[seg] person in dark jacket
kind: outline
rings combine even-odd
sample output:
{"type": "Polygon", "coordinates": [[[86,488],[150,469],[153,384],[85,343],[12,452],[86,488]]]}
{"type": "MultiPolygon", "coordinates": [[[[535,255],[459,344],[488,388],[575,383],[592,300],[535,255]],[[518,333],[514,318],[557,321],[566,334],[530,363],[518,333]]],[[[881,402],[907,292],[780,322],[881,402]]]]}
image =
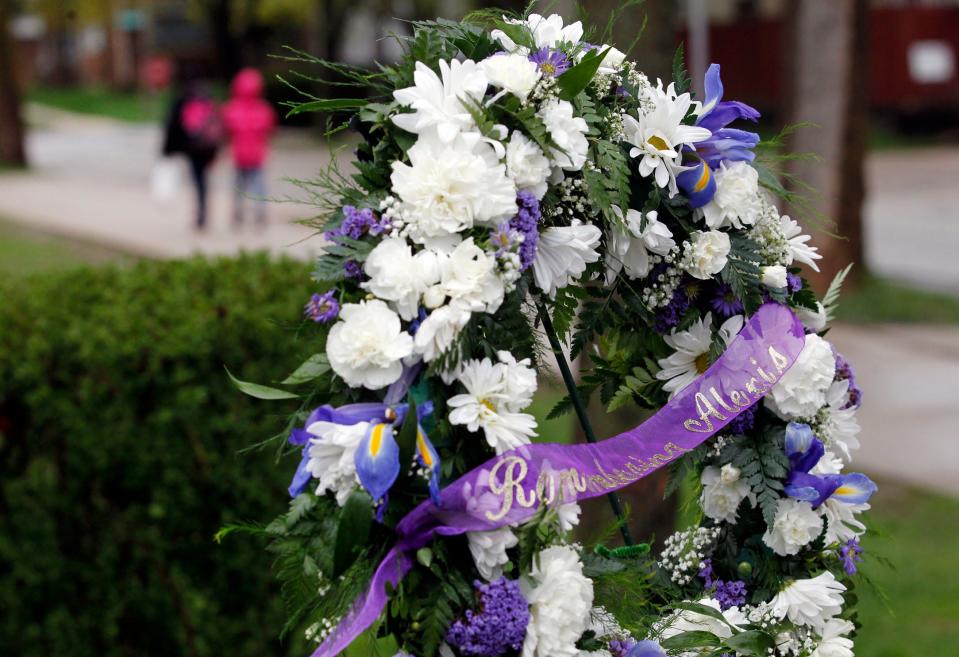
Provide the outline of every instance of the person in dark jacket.
{"type": "Polygon", "coordinates": [[[181,154],[187,158],[190,168],[191,179],[195,189],[197,202],[196,223],[197,230],[202,230],[206,227],[208,188],[208,173],[210,166],[215,159],[223,136],[222,123],[218,107],[202,83],[193,83],[188,86],[187,91],[174,101],[167,117],[163,150],[165,156],[181,154]]]}

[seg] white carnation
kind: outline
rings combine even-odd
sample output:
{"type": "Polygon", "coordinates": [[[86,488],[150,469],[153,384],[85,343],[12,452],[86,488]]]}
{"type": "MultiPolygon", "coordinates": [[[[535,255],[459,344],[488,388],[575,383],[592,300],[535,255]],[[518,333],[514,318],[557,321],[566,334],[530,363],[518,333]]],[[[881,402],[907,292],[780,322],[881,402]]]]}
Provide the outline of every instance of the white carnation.
{"type": "Polygon", "coordinates": [[[706,225],[710,228],[732,227],[738,229],[755,224],[762,217],[763,207],[760,195],[757,170],[744,161],[730,162],[723,161],[715,172],[716,191],[711,201],[701,209],[706,225]]]}
{"type": "Polygon", "coordinates": [[[391,181],[394,194],[400,198],[402,215],[409,225],[410,238],[419,243],[448,244],[459,240],[458,233],[477,225],[493,226],[516,213],[516,188],[491,146],[479,140],[477,135],[459,135],[449,143],[444,143],[432,133],[424,133],[408,151],[409,164],[399,161],[394,162],[391,181]]]}
{"type": "Polygon", "coordinates": [[[480,65],[491,84],[513,94],[525,102],[541,76],[537,65],[525,56],[515,54],[497,53],[482,61],[480,65]]]}
{"type": "Polygon", "coordinates": [[[340,320],[330,330],[326,346],[326,352],[331,368],[351,387],[361,386],[374,390],[389,386],[401,376],[403,367],[402,360],[413,353],[413,338],[402,329],[399,316],[382,301],[377,299],[353,304],[345,304],[340,311],[340,320]]]}
{"type": "Polygon", "coordinates": [[[586,161],[588,146],[586,135],[588,131],[588,125],[582,117],[574,117],[573,105],[566,100],[552,99],[542,106],[536,114],[542,120],[555,146],[549,154],[554,165],[568,171],[577,171],[581,170],[586,161]]]}
{"type": "Polygon", "coordinates": [[[521,580],[522,591],[530,606],[530,619],[521,653],[522,657],[573,657],[579,653],[575,645],[589,625],[593,596],[593,585],[591,580],[583,574],[583,565],[576,550],[569,546],[553,546],[543,550],[536,556],[531,572],[521,580]]]}
{"type": "Polygon", "coordinates": [[[533,267],[534,278],[537,286],[549,296],[554,297],[557,290],[566,286],[581,276],[585,271],[587,264],[595,262],[600,258],[596,249],[599,245],[601,232],[597,226],[575,222],[570,226],[548,228],[541,234],[533,267]]]}
{"type": "Polygon", "coordinates": [[[380,242],[369,254],[364,264],[364,270],[370,279],[361,286],[382,300],[389,301],[402,319],[409,321],[416,317],[421,297],[428,288],[439,280],[439,271],[436,255],[427,249],[413,255],[409,244],[403,238],[387,238],[380,242]]]}
{"type": "Polygon", "coordinates": [[[471,313],[464,309],[446,305],[435,309],[429,315],[420,325],[414,338],[415,352],[423,357],[423,361],[430,362],[448,350],[459,334],[469,321],[471,313]]]}
{"type": "Polygon", "coordinates": [[[728,233],[713,230],[709,231],[695,231],[690,236],[692,242],[684,243],[685,248],[681,265],[691,276],[701,280],[708,280],[723,270],[727,263],[731,245],[728,233]]]}
{"type": "Polygon", "coordinates": [[[853,623],[844,619],[832,618],[825,623],[821,631],[821,641],[815,650],[811,653],[810,657],[854,657],[853,647],[855,643],[845,635],[854,631],[855,627],[853,623]]]}
{"type": "Polygon", "coordinates": [[[762,537],[763,542],[777,554],[781,556],[789,556],[797,554],[801,548],[815,540],[823,531],[823,520],[808,502],[789,498],[782,498],[778,502],[774,520],[762,537]]]}
{"type": "Polygon", "coordinates": [[[806,335],[804,347],[793,365],[772,388],[771,393],[765,397],[764,404],[783,419],[811,417],[826,403],[826,394],[835,377],[835,358],[830,344],[816,334],[806,335]]]}
{"type": "Polygon", "coordinates": [[[517,130],[513,132],[506,149],[506,162],[507,172],[518,190],[529,190],[541,201],[548,188],[547,181],[551,172],[550,162],[536,143],[517,130]]]}
{"type": "Polygon", "coordinates": [[[842,583],[837,581],[831,572],[826,571],[814,578],[808,579],[794,580],[775,596],[771,602],[773,613],[780,620],[787,617],[795,625],[807,625],[819,630],[824,628],[828,620],[840,612],[843,601],[841,593],[847,589],[842,583]]]}
{"type": "Polygon", "coordinates": [[[306,429],[313,437],[309,441],[307,471],[319,481],[315,493],[320,496],[327,492],[334,492],[338,505],[343,506],[350,495],[356,489],[357,481],[355,466],[355,457],[358,446],[366,434],[370,426],[368,422],[346,425],[323,421],[310,424],[306,429]]]}
{"type": "Polygon", "coordinates": [[[456,246],[449,254],[441,257],[439,262],[440,284],[443,293],[450,298],[450,305],[464,310],[493,313],[499,308],[505,293],[504,283],[497,273],[497,265],[495,257],[474,244],[472,236],[456,246]]]}
{"type": "Polygon", "coordinates": [[[483,578],[490,582],[502,576],[502,566],[509,562],[507,550],[517,545],[518,540],[509,527],[502,527],[494,530],[467,532],[469,548],[477,569],[483,578]]]}
{"type": "Polygon", "coordinates": [[[785,267],[780,265],[766,266],[761,268],[761,283],[768,288],[775,290],[780,290],[786,287],[788,283],[787,275],[787,271],[785,267]]]}
{"type": "Polygon", "coordinates": [[[743,500],[749,498],[755,506],[755,498],[747,482],[740,478],[740,470],[731,464],[726,464],[721,469],[714,466],[709,466],[705,468],[701,476],[702,489],[701,503],[706,516],[718,522],[736,523],[738,508],[743,500]]]}
{"type": "Polygon", "coordinates": [[[506,397],[503,401],[504,407],[511,411],[521,411],[531,404],[538,386],[536,372],[531,366],[531,362],[529,358],[517,361],[511,352],[503,350],[496,353],[501,365],[503,392],[506,397]]]}

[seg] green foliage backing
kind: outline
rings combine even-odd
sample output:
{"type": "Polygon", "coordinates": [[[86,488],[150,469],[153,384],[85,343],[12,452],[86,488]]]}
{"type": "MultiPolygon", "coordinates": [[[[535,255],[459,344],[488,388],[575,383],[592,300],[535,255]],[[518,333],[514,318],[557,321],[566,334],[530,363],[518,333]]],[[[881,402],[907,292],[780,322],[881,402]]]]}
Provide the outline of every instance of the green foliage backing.
{"type": "Polygon", "coordinates": [[[269,436],[295,408],[296,401],[261,402],[239,394],[226,377],[225,364],[239,377],[268,382],[279,372],[290,372],[308,355],[313,329],[292,315],[309,294],[308,265],[250,255],[236,260],[145,262],[128,269],[82,269],[0,285],[0,641],[3,654],[33,657],[219,656],[225,651],[234,657],[306,653],[304,645],[282,645],[276,637],[285,617],[275,578],[263,561],[263,541],[229,538],[226,546],[215,545],[213,535],[226,523],[271,518],[288,506],[285,489],[295,466],[291,457],[277,468],[274,451],[237,454],[256,435],[269,436]]]}

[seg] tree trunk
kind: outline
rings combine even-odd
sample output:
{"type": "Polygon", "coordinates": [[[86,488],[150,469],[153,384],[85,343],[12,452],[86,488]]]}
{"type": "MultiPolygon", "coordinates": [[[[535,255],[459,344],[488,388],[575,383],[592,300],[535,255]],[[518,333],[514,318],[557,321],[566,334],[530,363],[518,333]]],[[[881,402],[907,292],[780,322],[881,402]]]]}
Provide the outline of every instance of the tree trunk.
{"type": "Polygon", "coordinates": [[[817,154],[821,160],[794,161],[788,171],[816,190],[816,195],[809,199],[811,212],[795,207],[791,209],[815,235],[815,240],[822,254],[821,274],[813,280],[821,290],[837,271],[851,261],[861,262],[863,257],[862,210],[865,188],[863,167],[867,129],[868,81],[864,72],[857,69],[857,62],[865,62],[868,45],[868,0],[850,0],[842,2],[800,2],[793,0],[790,7],[787,43],[791,43],[791,72],[792,88],[788,95],[790,103],[787,114],[792,122],[809,122],[815,125],[800,130],[792,137],[792,151],[817,154]]]}
{"type": "Polygon", "coordinates": [[[13,13],[11,0],[0,0],[0,164],[15,166],[24,166],[26,162],[24,146],[24,127],[21,111],[21,99],[16,62],[15,41],[8,28],[13,13]]]}

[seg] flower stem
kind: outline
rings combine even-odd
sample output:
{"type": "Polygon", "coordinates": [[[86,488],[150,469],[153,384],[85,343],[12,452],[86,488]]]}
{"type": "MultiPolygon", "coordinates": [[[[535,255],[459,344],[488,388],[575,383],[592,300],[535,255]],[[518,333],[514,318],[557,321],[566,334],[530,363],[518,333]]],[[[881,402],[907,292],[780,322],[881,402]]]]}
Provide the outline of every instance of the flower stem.
{"type": "MultiPolygon", "coordinates": [[[[568,392],[579,422],[589,443],[598,443],[597,439],[590,423],[586,409],[578,393],[576,384],[545,304],[541,302],[538,305],[539,316],[560,370],[566,388],[568,392]]],[[[607,497],[618,524],[625,545],[629,546],[634,544],[628,525],[627,519],[618,495],[614,492],[608,492],[607,497]]]]}

